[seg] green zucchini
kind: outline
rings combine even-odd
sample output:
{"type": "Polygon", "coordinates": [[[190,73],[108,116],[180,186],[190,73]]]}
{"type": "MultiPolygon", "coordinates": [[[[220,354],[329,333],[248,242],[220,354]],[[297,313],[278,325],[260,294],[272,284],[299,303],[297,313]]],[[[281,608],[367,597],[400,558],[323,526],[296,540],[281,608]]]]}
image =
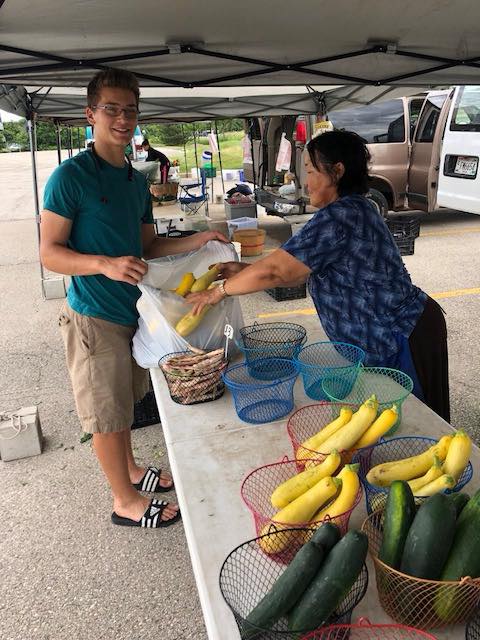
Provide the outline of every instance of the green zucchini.
{"type": "MultiPolygon", "coordinates": [[[[278,578],[264,597],[248,615],[242,627],[241,639],[250,639],[269,628],[280,618],[294,605],[308,586],[318,571],[325,557],[325,553],[322,545],[315,542],[309,541],[301,547],[285,570],[278,578]]],[[[315,534],[320,534],[321,527],[315,534]]]]}
{"type": "Polygon", "coordinates": [[[400,480],[392,481],[388,495],[384,517],[384,525],[382,543],[379,552],[379,559],[394,569],[398,569],[401,563],[404,546],[407,535],[416,513],[415,500],[411,489],[407,482],[400,480]]]}
{"type": "MultiPolygon", "coordinates": [[[[445,565],[441,574],[441,581],[458,581],[465,577],[480,578],[480,502],[475,498],[477,493],[464,508],[457,522],[457,526],[452,546],[445,565]],[[468,507],[467,516],[463,515],[468,507]]],[[[447,622],[453,618],[458,607],[461,596],[461,591],[450,586],[439,587],[435,600],[435,611],[440,618],[447,622]]]]}
{"type": "Polygon", "coordinates": [[[293,632],[305,632],[315,629],[325,623],[346,596],[361,572],[366,556],[368,548],[368,538],[362,531],[351,530],[335,545],[328,555],[311,583],[288,615],[289,629],[293,632]]]}
{"type": "Polygon", "coordinates": [[[476,513],[480,507],[480,489],[476,492],[475,492],[463,509],[460,515],[458,520],[457,525],[458,526],[462,525],[462,523],[468,521],[470,517],[470,515],[476,513]]]}
{"type": "Polygon", "coordinates": [[[338,526],[331,522],[325,522],[315,532],[311,538],[310,542],[317,545],[321,545],[326,555],[335,545],[340,539],[341,535],[338,526]]]}
{"type": "Polygon", "coordinates": [[[435,494],[429,498],[419,507],[406,538],[400,569],[404,573],[416,577],[433,580],[439,579],[451,548],[455,532],[456,518],[456,509],[454,505],[445,494],[435,494]]]}
{"type": "Polygon", "coordinates": [[[449,499],[454,505],[456,509],[456,514],[458,518],[463,509],[469,501],[470,497],[467,493],[459,492],[455,492],[450,494],[447,494],[449,499]]]}

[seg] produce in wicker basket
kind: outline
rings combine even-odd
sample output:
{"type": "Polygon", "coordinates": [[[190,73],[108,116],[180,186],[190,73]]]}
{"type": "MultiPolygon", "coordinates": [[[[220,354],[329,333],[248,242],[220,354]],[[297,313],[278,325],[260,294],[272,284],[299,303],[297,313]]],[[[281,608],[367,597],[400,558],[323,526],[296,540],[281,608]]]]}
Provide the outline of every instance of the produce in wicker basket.
{"type": "Polygon", "coordinates": [[[171,397],[175,401],[181,404],[192,404],[212,400],[222,395],[224,388],[221,373],[226,366],[223,348],[211,352],[171,354],[167,356],[159,363],[167,381],[171,397]]]}

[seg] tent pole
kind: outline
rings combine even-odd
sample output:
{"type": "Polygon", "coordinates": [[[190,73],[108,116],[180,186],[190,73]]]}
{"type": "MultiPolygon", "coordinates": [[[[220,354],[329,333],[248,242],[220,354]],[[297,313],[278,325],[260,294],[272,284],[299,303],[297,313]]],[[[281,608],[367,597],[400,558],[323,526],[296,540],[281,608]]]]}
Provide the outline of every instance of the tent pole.
{"type": "Polygon", "coordinates": [[[182,138],[183,142],[183,146],[185,165],[185,173],[187,177],[188,175],[188,167],[186,149],[186,142],[183,124],[181,124],[182,138]]]}
{"type": "Polygon", "coordinates": [[[61,156],[61,133],[60,124],[57,120],[56,125],[56,135],[57,151],[58,165],[60,165],[62,161],[61,156]]]}
{"type": "MultiPolygon", "coordinates": [[[[256,183],[256,170],[254,154],[253,135],[254,126],[253,123],[253,119],[250,119],[249,134],[251,147],[252,167],[253,178],[254,194],[255,194],[257,184],[256,183]]],[[[258,212],[256,196],[255,197],[255,206],[256,216],[258,219],[258,212]]]]}
{"type": "Polygon", "coordinates": [[[225,187],[223,174],[223,170],[221,154],[220,142],[219,138],[217,122],[215,119],[215,132],[217,140],[219,161],[221,175],[222,189],[223,194],[225,194],[225,187]]]}
{"type": "Polygon", "coordinates": [[[196,166],[197,178],[197,182],[199,178],[198,153],[197,150],[196,129],[196,126],[194,122],[193,125],[194,145],[195,158],[196,166]]]}
{"type": "MultiPolygon", "coordinates": [[[[37,144],[36,137],[36,128],[34,114],[30,112],[26,123],[29,140],[31,156],[32,175],[33,183],[33,189],[35,212],[35,218],[37,234],[38,246],[40,251],[40,214],[38,190],[36,155],[36,148],[37,144]]],[[[42,283],[42,293],[45,298],[45,293],[43,289],[44,272],[41,260],[39,260],[40,272],[42,283]]]]}
{"type": "MultiPolygon", "coordinates": [[[[214,203],[214,179],[213,172],[214,174],[213,167],[213,151],[211,157],[212,157],[212,161],[211,182],[211,192],[212,192],[211,196],[212,204],[214,203]]],[[[212,123],[210,120],[210,131],[212,134],[212,123]]]]}
{"type": "Polygon", "coordinates": [[[80,139],[80,129],[81,128],[77,127],[77,138],[78,150],[79,154],[81,152],[80,139]]]}

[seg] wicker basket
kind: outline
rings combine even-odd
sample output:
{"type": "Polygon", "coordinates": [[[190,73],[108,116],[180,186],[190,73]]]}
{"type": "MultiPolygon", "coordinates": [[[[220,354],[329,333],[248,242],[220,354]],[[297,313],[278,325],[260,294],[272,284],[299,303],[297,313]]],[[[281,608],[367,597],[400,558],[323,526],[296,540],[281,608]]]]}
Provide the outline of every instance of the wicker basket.
{"type": "Polygon", "coordinates": [[[150,187],[150,192],[154,197],[160,198],[164,196],[172,196],[177,197],[178,189],[178,182],[168,182],[166,183],[153,183],[150,187]]]}
{"type": "Polygon", "coordinates": [[[383,534],[383,510],[379,510],[370,515],[361,526],[369,538],[369,548],[375,568],[377,587],[380,603],[385,612],[396,622],[422,629],[438,628],[456,624],[463,624],[473,617],[480,602],[480,578],[474,579],[467,577],[459,581],[446,582],[422,579],[407,575],[386,565],[378,557],[383,534]],[[443,602],[450,601],[453,597],[455,605],[450,615],[441,617],[437,612],[443,602]]]}
{"type": "Polygon", "coordinates": [[[211,367],[195,373],[185,374],[173,372],[166,366],[171,358],[180,355],[188,355],[189,352],[169,353],[161,359],[159,363],[167,383],[172,400],[179,404],[187,405],[203,403],[217,399],[223,395],[225,387],[222,377],[222,372],[227,368],[227,361],[223,358],[211,367]]]}

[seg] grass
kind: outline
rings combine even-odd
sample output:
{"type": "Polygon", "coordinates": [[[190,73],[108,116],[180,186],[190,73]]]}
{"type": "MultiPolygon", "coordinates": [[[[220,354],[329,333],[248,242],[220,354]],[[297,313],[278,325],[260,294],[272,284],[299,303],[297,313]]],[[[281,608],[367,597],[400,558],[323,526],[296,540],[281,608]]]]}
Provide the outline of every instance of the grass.
{"type": "MultiPolygon", "coordinates": [[[[244,133],[239,131],[229,132],[219,134],[219,144],[221,155],[223,169],[243,169],[243,163],[242,141],[244,133]]],[[[174,152],[169,151],[168,156],[170,160],[178,160],[180,164],[180,172],[186,172],[183,146],[173,147],[174,152]]],[[[186,145],[187,165],[188,170],[196,166],[193,140],[186,145]]],[[[201,155],[204,150],[210,150],[207,138],[197,138],[197,148],[198,162],[201,167],[202,164],[201,155]]],[[[213,164],[219,171],[220,165],[218,154],[213,154],[213,164]]],[[[151,139],[152,146],[162,151],[162,144],[158,141],[151,139]]]]}

